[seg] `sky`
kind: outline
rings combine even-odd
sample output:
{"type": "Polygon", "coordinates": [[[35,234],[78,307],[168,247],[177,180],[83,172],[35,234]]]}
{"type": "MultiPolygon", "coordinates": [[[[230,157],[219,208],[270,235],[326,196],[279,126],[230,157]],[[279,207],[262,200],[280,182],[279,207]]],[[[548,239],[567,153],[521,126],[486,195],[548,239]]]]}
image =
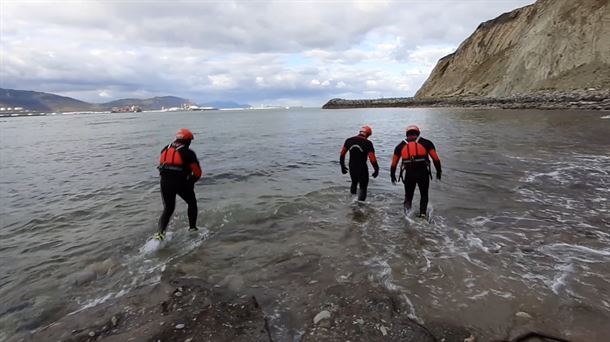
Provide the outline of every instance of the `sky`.
{"type": "Polygon", "coordinates": [[[333,97],[352,99],[412,96],[424,82],[440,58],[454,51],[480,24],[501,14],[535,2],[530,0],[326,1],[293,1],[99,0],[47,0],[0,0],[0,87],[49,92],[97,103],[128,97],[142,98],[166,95],[180,96],[198,103],[217,100],[234,101],[253,105],[320,106],[333,97]]]}

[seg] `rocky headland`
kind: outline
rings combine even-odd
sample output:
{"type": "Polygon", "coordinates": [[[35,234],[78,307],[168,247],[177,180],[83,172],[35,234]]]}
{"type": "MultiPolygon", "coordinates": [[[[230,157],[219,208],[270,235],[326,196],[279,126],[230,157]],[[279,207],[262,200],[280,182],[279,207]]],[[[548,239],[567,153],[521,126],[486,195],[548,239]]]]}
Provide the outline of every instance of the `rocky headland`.
{"type": "Polygon", "coordinates": [[[323,108],[394,107],[466,107],[558,109],[573,108],[610,110],[610,26],[610,3],[606,0],[539,0],[535,4],[520,8],[483,23],[451,54],[440,59],[427,80],[412,98],[402,98],[358,100],[331,99],[323,108]]]}

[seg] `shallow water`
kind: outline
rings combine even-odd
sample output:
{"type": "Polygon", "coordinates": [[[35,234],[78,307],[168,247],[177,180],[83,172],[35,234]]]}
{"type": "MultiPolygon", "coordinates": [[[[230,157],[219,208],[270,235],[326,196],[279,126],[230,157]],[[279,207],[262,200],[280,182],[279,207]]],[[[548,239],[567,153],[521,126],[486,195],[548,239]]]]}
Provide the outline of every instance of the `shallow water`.
{"type": "Polygon", "coordinates": [[[366,280],[397,292],[410,308],[409,316],[421,322],[442,321],[469,327],[482,336],[501,337],[515,325],[515,312],[529,312],[542,330],[578,341],[603,341],[610,332],[610,123],[604,113],[571,111],[506,111],[451,109],[375,109],[341,110],[296,109],[291,110],[69,115],[4,119],[0,121],[0,205],[2,212],[0,236],[0,339],[47,325],[60,318],[159,281],[163,270],[200,278],[237,290],[264,291],[268,298],[263,305],[279,340],[298,339],[305,319],[299,312],[308,296],[308,285],[324,286],[342,282],[366,280]],[[184,126],[195,131],[193,146],[201,160],[205,178],[197,186],[200,233],[187,233],[186,206],[179,200],[171,225],[172,239],[160,249],[148,242],[161,209],[156,163],[159,151],[177,129],[184,126]],[[443,163],[443,181],[431,183],[431,223],[405,217],[401,209],[403,189],[388,182],[392,148],[402,140],[405,125],[419,123],[425,137],[435,142],[443,163]],[[348,177],[340,175],[338,153],[344,139],[354,134],[363,122],[374,126],[373,140],[381,166],[380,177],[371,181],[367,204],[357,204],[348,193],[348,177]]]}

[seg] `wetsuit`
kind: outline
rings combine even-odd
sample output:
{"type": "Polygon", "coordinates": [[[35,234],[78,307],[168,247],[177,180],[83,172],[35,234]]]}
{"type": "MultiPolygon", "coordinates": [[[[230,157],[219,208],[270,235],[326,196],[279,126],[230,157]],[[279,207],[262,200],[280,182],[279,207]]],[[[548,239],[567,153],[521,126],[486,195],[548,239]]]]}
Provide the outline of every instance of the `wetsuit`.
{"type": "Polygon", "coordinates": [[[175,209],[175,205],[176,195],[180,196],[188,205],[188,211],[189,227],[195,230],[198,210],[197,203],[194,191],[194,184],[203,175],[196,154],[188,148],[188,143],[182,142],[177,140],[161,150],[160,163],[158,167],[161,177],[160,183],[164,209],[158,223],[159,232],[164,232],[175,209]]]}
{"type": "Polygon", "coordinates": [[[399,181],[401,177],[404,184],[405,192],[404,206],[406,210],[410,210],[416,185],[419,187],[421,197],[420,202],[420,215],[426,215],[428,202],[428,192],[431,176],[429,155],[432,159],[436,170],[436,176],[440,181],[441,175],[441,164],[433,143],[426,139],[419,137],[417,139],[411,140],[405,139],[395,148],[391,166],[391,174],[393,184],[396,180],[395,173],[399,160],[402,159],[401,171],[399,181]]]}
{"type": "Polygon", "coordinates": [[[367,157],[374,168],[373,178],[377,177],[379,169],[374,150],[373,143],[363,136],[359,135],[347,139],[342,148],[340,155],[340,162],[343,174],[347,173],[347,169],[345,166],[345,156],[349,150],[350,155],[349,162],[349,171],[352,183],[350,190],[352,194],[357,194],[358,185],[360,188],[358,198],[361,202],[366,200],[369,178],[367,162],[367,157]]]}

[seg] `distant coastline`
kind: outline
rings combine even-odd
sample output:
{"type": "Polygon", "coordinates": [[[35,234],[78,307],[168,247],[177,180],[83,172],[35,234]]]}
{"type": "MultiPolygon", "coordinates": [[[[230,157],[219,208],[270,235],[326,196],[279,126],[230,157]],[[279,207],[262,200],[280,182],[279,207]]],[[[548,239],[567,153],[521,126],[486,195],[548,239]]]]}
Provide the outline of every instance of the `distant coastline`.
{"type": "Polygon", "coordinates": [[[337,98],[329,100],[322,108],[327,109],[342,109],[355,108],[412,107],[416,108],[431,107],[489,108],[502,109],[565,109],[610,110],[610,89],[588,89],[586,90],[562,91],[541,91],[524,95],[516,95],[508,97],[493,97],[471,96],[449,97],[421,98],[410,97],[398,98],[363,99],[343,99],[337,98]]]}
{"type": "Polygon", "coordinates": [[[125,98],[103,103],[91,103],[68,97],[49,93],[27,90],[5,89],[0,87],[0,116],[36,116],[55,113],[72,113],[111,112],[124,113],[144,111],[177,111],[181,110],[192,111],[198,111],[212,109],[239,108],[250,108],[253,106],[230,101],[209,101],[198,104],[189,99],[173,96],[159,96],[141,99],[137,98],[125,98]]]}

